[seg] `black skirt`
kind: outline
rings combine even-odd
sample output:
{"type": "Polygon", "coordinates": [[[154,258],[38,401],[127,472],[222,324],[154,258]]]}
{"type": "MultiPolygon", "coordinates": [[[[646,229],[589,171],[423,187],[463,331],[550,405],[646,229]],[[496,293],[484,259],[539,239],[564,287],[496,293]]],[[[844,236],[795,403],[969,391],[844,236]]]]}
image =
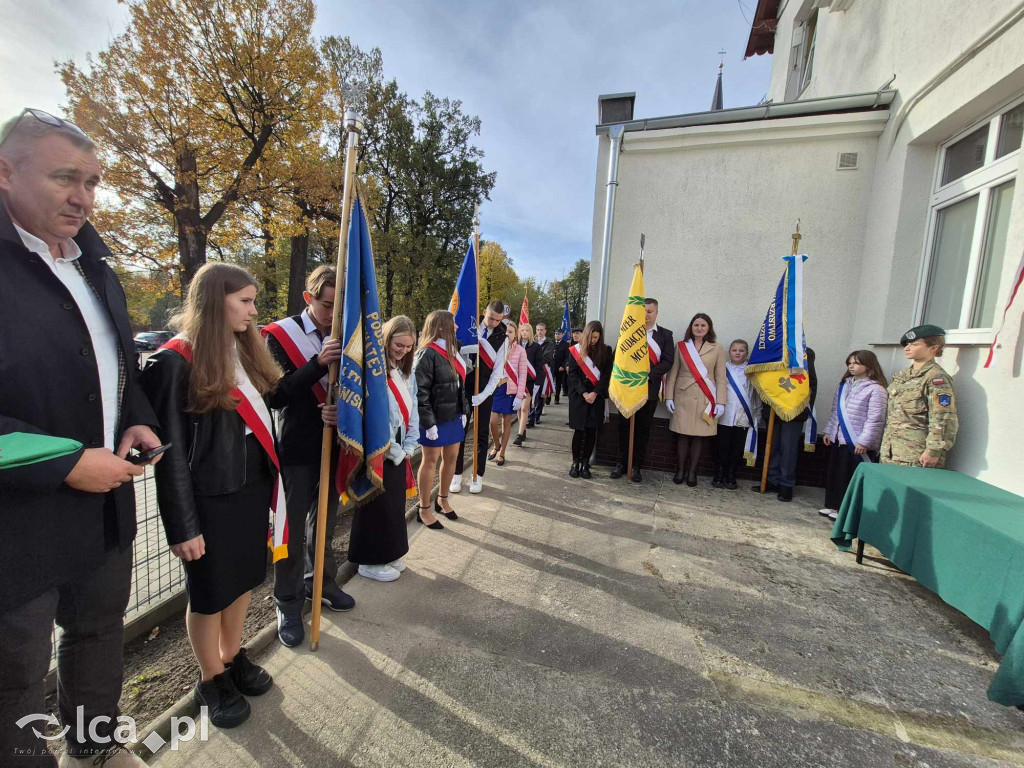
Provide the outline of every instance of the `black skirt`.
{"type": "MultiPolygon", "coordinates": [[[[858,466],[866,460],[861,455],[856,455],[848,446],[835,443],[829,447],[829,455],[825,496],[825,508],[839,510],[847,489],[858,466]]],[[[866,455],[868,461],[877,461],[877,452],[869,451],[866,455]]]]}
{"type": "Polygon", "coordinates": [[[588,404],[584,399],[582,394],[572,391],[569,395],[569,416],[570,428],[575,430],[598,429],[603,425],[605,416],[605,398],[601,396],[597,397],[594,403],[588,404]]]}
{"type": "Polygon", "coordinates": [[[407,502],[406,493],[407,461],[397,467],[389,459],[385,459],[383,470],[384,492],[356,509],[352,522],[348,558],[350,562],[365,565],[380,565],[389,563],[402,557],[409,551],[407,527],[405,515],[407,502]]]}
{"type": "MultiPolygon", "coordinates": [[[[214,496],[195,496],[201,530],[204,540],[206,553],[197,560],[184,563],[190,611],[200,614],[215,614],[229,607],[238,597],[260,585],[266,577],[268,549],[267,540],[274,479],[267,456],[255,437],[251,434],[246,437],[246,484],[236,493],[214,496]]],[[[291,533],[292,542],[296,541],[295,531],[291,533]]]]}

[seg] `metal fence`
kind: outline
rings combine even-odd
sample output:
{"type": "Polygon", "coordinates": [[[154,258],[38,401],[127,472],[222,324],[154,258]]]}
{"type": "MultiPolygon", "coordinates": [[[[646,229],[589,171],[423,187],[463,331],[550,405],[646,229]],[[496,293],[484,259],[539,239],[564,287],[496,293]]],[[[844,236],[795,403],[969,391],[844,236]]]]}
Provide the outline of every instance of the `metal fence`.
{"type": "MultiPolygon", "coordinates": [[[[131,591],[124,619],[130,621],[184,590],[185,576],[181,560],[173,555],[167,545],[157,503],[155,478],[152,468],[147,468],[145,473],[134,481],[138,530],[133,546],[133,567],[131,591]]],[[[52,639],[51,666],[55,663],[57,646],[60,630],[55,625],[52,639]]]]}

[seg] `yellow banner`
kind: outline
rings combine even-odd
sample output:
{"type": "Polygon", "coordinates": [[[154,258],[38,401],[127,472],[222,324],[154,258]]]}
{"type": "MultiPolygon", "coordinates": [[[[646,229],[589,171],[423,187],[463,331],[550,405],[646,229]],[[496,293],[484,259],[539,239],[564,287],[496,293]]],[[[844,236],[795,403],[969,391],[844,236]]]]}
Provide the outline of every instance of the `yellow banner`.
{"type": "Polygon", "coordinates": [[[808,373],[803,369],[763,370],[749,374],[750,379],[761,398],[768,403],[782,420],[789,421],[804,411],[810,397],[810,387],[808,373]]]}
{"type": "Polygon", "coordinates": [[[624,418],[629,418],[646,403],[648,395],[649,357],[645,319],[645,295],[642,269],[636,266],[621,325],[609,387],[609,396],[624,418]]]}

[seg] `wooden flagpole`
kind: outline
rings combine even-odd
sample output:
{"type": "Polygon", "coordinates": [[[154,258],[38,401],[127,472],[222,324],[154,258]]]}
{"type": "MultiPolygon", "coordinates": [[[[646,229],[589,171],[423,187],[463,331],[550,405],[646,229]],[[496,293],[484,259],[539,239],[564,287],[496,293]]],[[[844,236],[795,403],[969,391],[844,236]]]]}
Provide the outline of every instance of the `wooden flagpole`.
{"type": "MultiPolygon", "coordinates": [[[[344,125],[348,129],[341,220],[336,268],[336,280],[331,339],[340,339],[342,332],[345,280],[348,245],[348,233],[355,194],[355,176],[359,136],[362,125],[361,119],[355,111],[347,110],[344,116],[344,125]]],[[[325,425],[322,436],[322,445],[317,516],[310,645],[310,651],[318,651],[322,605],[324,561],[325,555],[328,501],[331,487],[331,456],[336,440],[336,426],[325,425]]],[[[326,401],[329,406],[335,403],[340,360],[329,365],[329,382],[326,401]]],[[[343,489],[336,489],[336,493],[341,493],[343,489]]],[[[302,541],[301,533],[298,538],[302,541]]]]}
{"type": "MultiPolygon", "coordinates": [[[[776,418],[776,414],[773,408],[771,408],[769,417],[763,468],[760,489],[762,495],[766,491],[771,452],[776,418]]],[[[800,232],[800,220],[798,219],[796,223],[796,230],[792,236],[792,255],[797,256],[800,241],[802,236],[800,232]]]]}
{"type": "MultiPolygon", "coordinates": [[[[630,418],[628,447],[627,470],[626,475],[631,481],[633,472],[635,429],[635,412],[630,418]]],[[[644,257],[645,235],[641,233],[640,255],[639,266],[642,274],[644,270],[644,257]]]]}
{"type": "MultiPolygon", "coordinates": [[[[480,243],[480,219],[477,205],[474,211],[473,231],[474,256],[476,264],[475,274],[476,278],[476,306],[474,316],[479,324],[480,312],[480,257],[479,253],[480,243]]],[[[473,405],[473,432],[474,430],[472,473],[471,487],[478,482],[478,461],[479,423],[479,405],[473,405]]],[[[478,327],[477,352],[477,358],[474,373],[475,380],[474,395],[479,393],[481,355],[480,346],[483,342],[478,327]]]]}

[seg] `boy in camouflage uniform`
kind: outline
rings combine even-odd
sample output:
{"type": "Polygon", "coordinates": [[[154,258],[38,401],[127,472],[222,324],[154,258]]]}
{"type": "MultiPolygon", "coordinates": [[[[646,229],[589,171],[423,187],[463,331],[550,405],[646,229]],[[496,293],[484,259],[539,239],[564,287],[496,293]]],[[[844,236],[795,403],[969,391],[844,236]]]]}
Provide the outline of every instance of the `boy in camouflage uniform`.
{"type": "Polygon", "coordinates": [[[905,355],[914,364],[894,375],[888,390],[889,394],[886,425],[879,453],[881,463],[909,466],[940,467],[945,466],[947,453],[953,446],[958,429],[955,393],[950,375],[934,361],[942,353],[945,331],[938,326],[927,324],[910,329],[901,339],[905,355]]]}

